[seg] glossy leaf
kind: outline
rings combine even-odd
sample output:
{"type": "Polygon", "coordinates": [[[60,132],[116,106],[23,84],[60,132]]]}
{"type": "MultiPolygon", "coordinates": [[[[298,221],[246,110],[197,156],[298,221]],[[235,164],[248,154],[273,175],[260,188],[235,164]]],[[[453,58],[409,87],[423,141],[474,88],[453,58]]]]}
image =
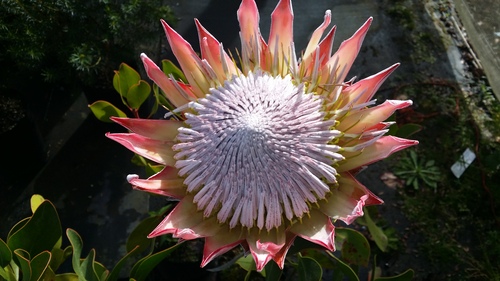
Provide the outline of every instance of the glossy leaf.
{"type": "Polygon", "coordinates": [[[50,251],[61,237],[61,226],[57,212],[53,204],[46,199],[36,210],[32,217],[19,229],[8,238],[7,243],[11,250],[20,249],[26,250],[31,256],[35,256],[45,250],[50,251]]]}
{"type": "Polygon", "coordinates": [[[30,281],[31,279],[31,273],[32,271],[30,265],[30,256],[28,252],[22,249],[16,249],[15,251],[14,249],[14,254],[17,260],[17,265],[18,263],[22,276],[22,281],[30,281]]]}
{"type": "Polygon", "coordinates": [[[122,111],[112,104],[106,101],[99,100],[89,105],[89,107],[94,115],[97,119],[103,122],[112,123],[112,122],[109,117],[127,117],[127,115],[122,111]]]}
{"type": "Polygon", "coordinates": [[[1,268],[5,267],[9,264],[12,259],[12,252],[6,243],[1,239],[0,240],[0,266],[1,268]]]}
{"type": "Polygon", "coordinates": [[[0,280],[12,281],[16,281],[18,280],[14,274],[14,273],[11,267],[7,266],[8,267],[0,267],[0,280]]]}
{"type": "Polygon", "coordinates": [[[422,126],[417,124],[413,124],[409,123],[410,124],[405,124],[401,126],[396,130],[395,135],[396,136],[402,138],[408,138],[412,135],[422,130],[422,126]]]}
{"type": "Polygon", "coordinates": [[[347,280],[354,281],[360,281],[356,273],[349,265],[345,263],[334,255],[329,251],[327,251],[327,254],[334,259],[335,262],[338,269],[337,271],[334,271],[334,276],[333,280],[337,281],[338,280],[344,280],[344,276],[347,277],[347,280]]]}
{"type": "Polygon", "coordinates": [[[323,272],[321,266],[317,261],[310,257],[304,257],[299,255],[298,264],[298,270],[299,280],[302,281],[321,281],[323,272]]]}
{"type": "Polygon", "coordinates": [[[33,214],[36,210],[41,204],[45,200],[41,195],[35,194],[31,197],[30,202],[30,206],[33,214]]]}
{"type": "Polygon", "coordinates": [[[106,281],[116,281],[118,278],[121,270],[126,263],[126,262],[128,259],[130,257],[139,252],[139,246],[137,246],[131,250],[122,258],[118,262],[112,270],[108,277],[107,277],[106,281]]]}
{"type": "Polygon", "coordinates": [[[85,280],[88,281],[99,281],[99,277],[96,271],[95,264],[95,249],[91,249],[88,256],[81,262],[81,271],[84,275],[79,275],[80,278],[85,280]]]}
{"type": "Polygon", "coordinates": [[[383,277],[377,278],[373,281],[385,281],[383,280],[392,281],[409,281],[413,280],[414,272],[412,269],[409,269],[402,273],[396,276],[390,277],[383,277]]]}
{"type": "Polygon", "coordinates": [[[52,256],[50,266],[54,271],[58,271],[57,270],[62,263],[72,254],[72,248],[73,247],[69,246],[64,249],[65,250],[58,248],[53,248],[51,252],[52,256]]]}
{"type": "Polygon", "coordinates": [[[246,255],[237,260],[236,263],[242,268],[248,272],[257,270],[256,269],[256,265],[254,260],[252,256],[250,255],[246,255]]]}
{"type": "Polygon", "coordinates": [[[31,272],[31,279],[29,279],[35,281],[37,280],[41,280],[44,275],[49,267],[51,256],[50,252],[46,251],[44,251],[39,254],[33,258],[30,262],[31,272]]]}
{"type": "Polygon", "coordinates": [[[129,89],[132,85],[138,84],[140,80],[140,76],[138,72],[134,69],[128,65],[124,63],[119,65],[119,70],[115,72],[113,79],[113,85],[116,91],[123,97],[127,98],[127,94],[129,89]]]}
{"type": "Polygon", "coordinates": [[[356,265],[367,266],[370,258],[370,248],[369,243],[365,236],[359,232],[350,228],[336,227],[336,248],[341,250],[342,256],[342,260],[349,264],[356,265]]]}
{"type": "Polygon", "coordinates": [[[281,277],[282,273],[282,271],[279,267],[275,262],[271,260],[266,265],[264,269],[265,271],[265,280],[268,281],[279,281],[281,277]]]}
{"type": "Polygon", "coordinates": [[[127,98],[127,102],[130,107],[137,110],[146,101],[149,96],[151,92],[151,88],[149,84],[145,81],[144,80],[140,80],[138,84],[135,84],[130,87],[128,91],[127,98]]]}
{"type": "Polygon", "coordinates": [[[180,243],[154,254],[146,256],[135,264],[131,271],[130,277],[135,279],[139,281],[145,280],[149,274],[160,262],[171,254],[181,243],[180,243]]]}
{"type": "Polygon", "coordinates": [[[168,60],[162,60],[162,70],[169,78],[171,74],[175,80],[181,81],[185,83],[187,83],[187,80],[184,74],[181,69],[176,66],[172,61],[168,60]]]}
{"type": "Polygon", "coordinates": [[[149,217],[141,221],[135,228],[129,236],[127,240],[126,245],[127,252],[131,251],[137,247],[139,247],[135,253],[139,253],[149,249],[151,251],[147,253],[150,254],[153,249],[153,245],[154,239],[148,238],[148,234],[154,230],[161,220],[161,217],[153,216],[155,217],[149,217]]]}
{"type": "Polygon", "coordinates": [[[387,237],[381,228],[377,226],[375,222],[372,219],[367,208],[365,206],[364,211],[364,216],[360,218],[358,218],[360,224],[366,225],[370,233],[372,238],[375,242],[378,247],[381,251],[385,252],[387,251],[388,243],[388,239],[387,237]]]}
{"type": "Polygon", "coordinates": [[[60,274],[56,275],[56,277],[55,281],[79,281],[78,275],[74,273],[62,273],[64,274],[60,274]]]}
{"type": "Polygon", "coordinates": [[[82,239],[76,231],[68,228],[66,232],[68,238],[72,246],[73,251],[72,262],[73,269],[75,273],[79,276],[83,276],[84,274],[81,267],[81,262],[80,260],[83,243],[82,239]]]}

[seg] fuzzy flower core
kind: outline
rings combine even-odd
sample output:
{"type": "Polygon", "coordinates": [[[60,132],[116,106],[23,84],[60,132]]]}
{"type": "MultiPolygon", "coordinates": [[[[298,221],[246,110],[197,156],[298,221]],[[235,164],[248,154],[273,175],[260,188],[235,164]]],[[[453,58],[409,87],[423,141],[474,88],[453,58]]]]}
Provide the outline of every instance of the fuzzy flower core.
{"type": "Polygon", "coordinates": [[[309,211],[308,203],[315,203],[320,199],[324,199],[330,188],[327,183],[335,184],[337,172],[331,165],[335,162],[343,159],[338,146],[329,144],[341,132],[330,129],[335,122],[324,119],[323,98],[311,93],[305,93],[303,83],[295,86],[290,77],[275,77],[258,71],[236,77],[221,87],[210,90],[210,94],[193,104],[196,114],[186,113],[186,122],[191,128],[180,128],[177,138],[180,143],[174,145],[173,150],[181,150],[175,156],[177,160],[175,165],[181,176],[186,176],[187,192],[195,192],[194,201],[207,218],[216,214],[220,223],[229,223],[230,228],[240,225],[249,228],[256,226],[261,230],[264,226],[268,230],[279,227],[283,223],[282,216],[290,221],[295,217],[301,217],[309,211]]]}

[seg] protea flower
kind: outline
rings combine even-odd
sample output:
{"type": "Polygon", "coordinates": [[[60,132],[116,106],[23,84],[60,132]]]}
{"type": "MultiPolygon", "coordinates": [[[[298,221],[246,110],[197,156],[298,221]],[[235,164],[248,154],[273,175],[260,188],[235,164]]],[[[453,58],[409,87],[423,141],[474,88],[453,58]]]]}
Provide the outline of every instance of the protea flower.
{"type": "Polygon", "coordinates": [[[205,238],[202,267],[240,243],[250,250],[259,271],[272,259],[282,268],[288,250],[297,236],[335,251],[333,222],[340,220],[348,224],[363,214],[363,206],[383,202],[354,178],[354,174],[362,167],[386,157],[392,153],[416,144],[416,141],[384,135],[391,122],[384,122],[394,111],[411,105],[412,101],[390,100],[376,106],[372,97],[382,83],[398,64],[357,82],[344,81],[373,19],[368,19],[352,37],[343,42],[335,54],[331,54],[335,26],[320,40],[331,21],[331,11],[326,11],[323,22],[314,32],[300,59],[296,57],[292,32],[293,14],[290,0],[280,0],[273,13],[269,40],[265,41],[259,31],[259,13],[254,0],[243,0],[237,13],[240,26],[241,50],[236,57],[226,53],[222,45],[196,20],[201,52],[201,59],[188,43],[166,23],[162,22],[169,43],[189,83],[185,84],[165,75],[145,54],[141,55],[147,74],[163,91],[171,103],[178,108],[170,113],[178,119],[156,120],[117,118],[112,119],[133,133],[114,133],[107,136],[138,154],[166,166],[161,172],[147,179],[141,179],[136,175],[129,175],[128,180],[137,189],[178,199],[178,204],[148,237],[168,234],[184,240],[205,238]]]}

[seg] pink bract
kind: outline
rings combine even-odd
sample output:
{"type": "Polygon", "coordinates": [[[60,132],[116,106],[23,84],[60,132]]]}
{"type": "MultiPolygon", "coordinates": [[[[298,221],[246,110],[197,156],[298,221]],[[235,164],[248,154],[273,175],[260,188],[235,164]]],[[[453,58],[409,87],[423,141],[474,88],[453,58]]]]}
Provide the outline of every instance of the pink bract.
{"type": "Polygon", "coordinates": [[[293,12],[290,0],[281,0],[272,14],[270,37],[264,41],[259,30],[259,13],[254,0],[243,0],[237,13],[240,25],[241,49],[237,58],[226,52],[221,44],[196,20],[202,57],[196,54],[189,43],[166,23],[162,22],[169,44],[187,79],[187,84],[169,77],[145,54],[141,55],[147,74],[160,88],[171,103],[178,108],[174,110],[180,120],[157,120],[118,118],[112,120],[128,129],[129,133],[110,133],[106,135],[139,155],[166,166],[161,172],[145,180],[131,174],[127,179],[136,189],[178,199],[179,203],[148,237],[170,234],[182,240],[205,238],[202,266],[240,244],[249,249],[259,271],[272,259],[283,269],[286,254],[297,236],[334,251],[335,223],[337,219],[349,224],[363,214],[363,206],[381,204],[381,200],[353,177],[361,167],[385,158],[395,152],[419,142],[385,135],[390,124],[384,121],[397,110],[412,105],[411,101],[389,100],[377,106],[372,98],[380,86],[399,64],[395,64],[376,74],[356,82],[344,82],[373,19],[368,19],[351,38],[344,41],[335,53],[331,53],[335,27],[326,32],[331,20],[331,11],[326,11],[323,22],[314,32],[301,58],[297,59],[293,38],[293,12]]]}

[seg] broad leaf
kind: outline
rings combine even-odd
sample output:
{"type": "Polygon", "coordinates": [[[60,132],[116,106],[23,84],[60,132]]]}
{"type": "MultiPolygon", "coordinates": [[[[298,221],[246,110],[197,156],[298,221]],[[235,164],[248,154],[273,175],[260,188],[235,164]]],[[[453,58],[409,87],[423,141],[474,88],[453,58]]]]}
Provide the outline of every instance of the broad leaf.
{"type": "Polygon", "coordinates": [[[413,280],[414,272],[412,269],[408,269],[403,273],[396,276],[390,277],[383,277],[377,278],[373,281],[385,281],[383,280],[392,281],[409,281],[413,280]]]}
{"type": "Polygon", "coordinates": [[[144,80],[140,80],[138,84],[135,84],[130,87],[128,91],[127,98],[127,102],[130,107],[137,110],[146,101],[149,96],[151,92],[151,88],[149,84],[145,81],[144,80]]]}
{"type": "Polygon", "coordinates": [[[45,199],[40,195],[36,194],[32,196],[30,200],[30,206],[33,214],[36,210],[43,202],[45,199]]]}
{"type": "Polygon", "coordinates": [[[6,267],[10,262],[12,259],[12,252],[6,243],[1,239],[0,240],[0,268],[6,267]]]}
{"type": "Polygon", "coordinates": [[[279,281],[281,277],[282,273],[282,271],[276,263],[272,260],[268,262],[264,269],[265,271],[265,280],[268,281],[279,281]]]}
{"type": "Polygon", "coordinates": [[[184,74],[181,69],[178,68],[172,61],[168,60],[162,60],[162,68],[163,72],[168,76],[166,77],[170,77],[170,75],[176,80],[181,81],[185,83],[188,83],[186,78],[184,74]]]}
{"type": "Polygon", "coordinates": [[[367,266],[370,258],[370,247],[368,242],[364,235],[354,229],[348,228],[336,227],[336,248],[340,249],[342,254],[342,260],[349,264],[356,265],[367,266]]]}
{"type": "Polygon", "coordinates": [[[317,261],[310,257],[304,257],[299,255],[298,266],[298,270],[299,280],[302,281],[321,281],[322,277],[322,268],[321,266],[317,261]]]}
{"type": "Polygon", "coordinates": [[[113,85],[116,91],[123,97],[127,98],[128,91],[131,86],[139,83],[140,77],[139,73],[131,67],[124,63],[119,65],[119,70],[115,72],[113,79],[113,85]]]}
{"type": "Polygon", "coordinates": [[[28,252],[22,249],[17,249],[15,250],[14,251],[14,256],[15,254],[17,260],[17,264],[18,264],[23,277],[22,281],[30,281],[31,279],[31,273],[32,271],[30,265],[30,256],[28,252]]]}
{"type": "Polygon", "coordinates": [[[87,281],[99,281],[99,276],[96,270],[95,265],[95,250],[91,249],[88,256],[81,262],[81,270],[83,273],[83,275],[79,275],[80,278],[87,281]]]}
{"type": "Polygon", "coordinates": [[[33,258],[30,263],[31,271],[31,280],[35,281],[37,280],[41,280],[43,275],[44,275],[49,267],[51,257],[51,253],[47,251],[44,251],[33,258]]]}
{"type": "Polygon", "coordinates": [[[339,270],[335,271],[334,269],[334,276],[333,280],[337,281],[338,280],[344,280],[343,276],[346,276],[349,281],[360,281],[356,273],[349,265],[345,263],[334,255],[329,251],[327,251],[327,254],[332,257],[335,261],[336,265],[339,270]]]}
{"type": "Polygon", "coordinates": [[[90,105],[89,106],[95,117],[99,120],[104,122],[111,123],[110,117],[127,117],[127,115],[122,111],[112,104],[106,101],[99,100],[90,105]]]}
{"type": "Polygon", "coordinates": [[[56,275],[56,277],[55,281],[79,281],[78,275],[74,273],[62,273],[64,274],[60,274],[56,275]]]}
{"type": "Polygon", "coordinates": [[[147,256],[136,263],[132,269],[130,277],[135,279],[139,281],[145,280],[149,274],[160,262],[171,254],[181,243],[177,244],[160,252],[147,256]]]}
{"type": "Polygon", "coordinates": [[[251,271],[255,271],[256,270],[256,266],[253,258],[252,255],[246,255],[237,260],[236,263],[245,270],[249,272],[251,271]]]}
{"type": "Polygon", "coordinates": [[[375,222],[372,219],[367,208],[365,206],[364,211],[364,216],[358,219],[360,223],[366,225],[370,233],[372,238],[375,242],[378,247],[381,251],[385,252],[387,251],[388,243],[388,239],[387,237],[381,228],[377,226],[375,222]]]}
{"type": "Polygon", "coordinates": [[[149,217],[141,221],[135,228],[129,236],[127,240],[126,245],[127,252],[130,252],[137,247],[139,247],[135,253],[139,253],[149,249],[151,251],[147,253],[150,254],[153,248],[153,244],[154,240],[147,237],[149,233],[151,233],[161,220],[161,217],[155,216],[153,217],[149,217]]]}
{"type": "Polygon", "coordinates": [[[80,260],[83,243],[82,239],[76,231],[68,228],[66,232],[68,238],[72,246],[73,251],[72,262],[73,269],[75,273],[79,276],[83,277],[84,274],[81,267],[81,262],[80,260]]]}
{"type": "Polygon", "coordinates": [[[20,249],[26,250],[31,256],[35,256],[45,250],[50,251],[61,237],[61,226],[57,212],[53,204],[46,199],[36,210],[32,217],[20,228],[8,238],[7,243],[11,250],[20,249]]]}
{"type": "Polygon", "coordinates": [[[135,248],[130,251],[122,258],[118,262],[112,270],[108,277],[107,277],[106,281],[116,281],[118,278],[121,270],[125,264],[129,257],[130,257],[138,252],[139,246],[135,246],[137,247],[135,248]]]}

